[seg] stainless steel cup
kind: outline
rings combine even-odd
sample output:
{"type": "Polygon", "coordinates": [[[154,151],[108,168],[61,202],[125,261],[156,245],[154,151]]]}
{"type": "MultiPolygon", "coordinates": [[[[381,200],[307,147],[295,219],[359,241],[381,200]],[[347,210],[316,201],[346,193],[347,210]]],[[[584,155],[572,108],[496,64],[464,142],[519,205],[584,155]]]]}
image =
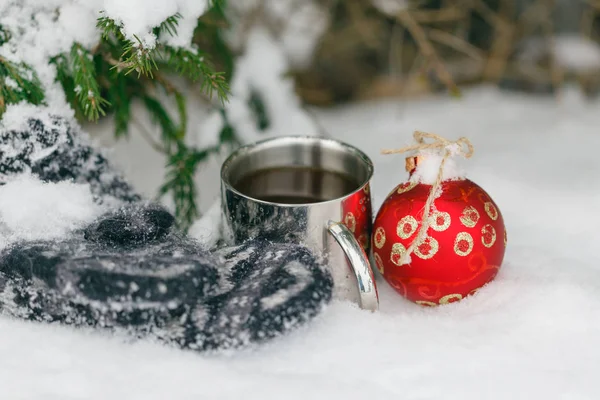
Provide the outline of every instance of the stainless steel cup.
{"type": "Polygon", "coordinates": [[[267,239],[304,244],[318,254],[322,254],[330,268],[334,281],[334,298],[355,301],[362,309],[377,310],[379,303],[374,276],[367,256],[372,224],[372,214],[369,183],[373,173],[373,164],[365,154],[356,148],[338,141],[315,137],[278,137],[239,148],[223,163],[221,171],[221,190],[225,240],[231,244],[238,244],[250,238],[263,237],[267,239]]]}

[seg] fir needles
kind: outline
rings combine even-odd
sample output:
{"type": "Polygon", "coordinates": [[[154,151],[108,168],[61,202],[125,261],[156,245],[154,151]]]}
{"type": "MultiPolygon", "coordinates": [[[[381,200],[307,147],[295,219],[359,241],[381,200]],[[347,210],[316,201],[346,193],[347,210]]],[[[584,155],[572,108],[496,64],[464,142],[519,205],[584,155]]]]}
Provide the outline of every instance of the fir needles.
{"type": "MultiPolygon", "coordinates": [[[[197,189],[193,180],[197,166],[224,143],[236,141],[230,137],[230,127],[224,127],[223,142],[207,149],[190,148],[185,139],[188,126],[186,97],[175,83],[174,76],[179,75],[196,86],[210,101],[214,96],[216,108],[223,107],[229,92],[228,81],[224,73],[217,71],[205,53],[192,43],[193,35],[189,29],[180,36],[178,30],[180,23],[197,21],[196,33],[210,37],[215,36],[215,26],[206,27],[196,18],[204,10],[214,19],[224,20],[223,1],[210,1],[208,10],[200,3],[190,6],[179,0],[175,6],[163,3],[163,17],[154,14],[139,18],[126,7],[116,6],[101,12],[83,7],[67,10],[67,6],[54,10],[59,17],[72,21],[85,12],[97,19],[95,29],[83,20],[77,25],[77,35],[63,40],[64,44],[53,50],[44,50],[45,57],[38,57],[42,64],[22,60],[22,55],[14,58],[0,56],[0,119],[7,105],[23,102],[56,106],[54,84],[63,89],[65,99],[80,121],[97,121],[101,116],[113,117],[116,137],[128,136],[132,122],[136,122],[132,106],[135,102],[143,107],[160,133],[156,136],[141,132],[155,150],[164,154],[167,161],[165,182],[158,195],[171,194],[180,227],[186,229],[199,215],[196,203],[197,189]],[[188,11],[183,16],[179,11],[169,15],[167,10],[180,7],[188,11]],[[139,22],[137,28],[132,30],[124,21],[139,22]]],[[[15,49],[21,45],[19,26],[0,26],[0,48],[15,49]]],[[[16,7],[15,12],[26,15],[28,9],[16,7]]],[[[46,35],[54,31],[48,24],[46,35]]],[[[31,13],[42,12],[33,6],[31,13]]]]}

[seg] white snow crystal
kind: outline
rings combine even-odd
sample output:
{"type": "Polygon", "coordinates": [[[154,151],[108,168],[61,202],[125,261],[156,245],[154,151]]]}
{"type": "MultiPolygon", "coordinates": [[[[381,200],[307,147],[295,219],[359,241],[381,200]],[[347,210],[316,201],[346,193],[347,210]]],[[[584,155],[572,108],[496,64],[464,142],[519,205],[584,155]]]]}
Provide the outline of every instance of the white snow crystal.
{"type": "Polygon", "coordinates": [[[371,0],[372,4],[383,13],[393,17],[397,15],[399,12],[408,7],[407,0],[371,0]]]}
{"type": "Polygon", "coordinates": [[[554,55],[558,64],[568,69],[578,71],[593,70],[597,71],[600,70],[600,45],[590,39],[580,35],[572,34],[557,35],[554,39],[554,55]]]}
{"type": "Polygon", "coordinates": [[[228,42],[234,49],[240,49],[250,42],[248,34],[248,20],[253,15],[260,13],[266,21],[267,26],[277,26],[277,40],[291,67],[295,69],[304,69],[310,64],[314,50],[322,35],[329,25],[329,13],[324,10],[324,5],[317,0],[228,0],[227,9],[231,15],[230,20],[231,25],[226,34],[228,42]]]}
{"type": "Polygon", "coordinates": [[[4,78],[4,84],[8,87],[14,89],[18,87],[17,82],[12,79],[8,76],[4,78]]]}
{"type": "Polygon", "coordinates": [[[153,38],[148,34],[153,27],[157,26],[169,17],[178,13],[182,16],[178,29],[179,37],[165,39],[171,44],[177,46],[188,46],[191,42],[192,34],[195,27],[197,18],[205,12],[208,6],[208,0],[126,0],[103,0],[99,5],[107,16],[123,24],[123,34],[131,40],[135,40],[135,36],[143,38],[147,45],[152,47],[153,38]]]}
{"type": "Polygon", "coordinates": [[[197,240],[207,248],[210,248],[217,243],[221,236],[221,201],[216,201],[203,216],[192,225],[189,230],[189,235],[197,240]]]}
{"type": "Polygon", "coordinates": [[[32,176],[23,174],[0,187],[0,234],[6,240],[32,240],[61,238],[74,229],[80,228],[86,224],[93,221],[102,211],[102,207],[93,202],[93,198],[88,185],[75,184],[70,182],[44,183],[32,176]]]}
{"type": "Polygon", "coordinates": [[[255,28],[249,35],[248,46],[245,53],[236,60],[235,74],[232,79],[230,100],[226,105],[229,121],[232,125],[243,142],[248,143],[274,136],[289,135],[316,135],[318,130],[311,118],[302,110],[300,100],[294,91],[294,83],[292,79],[284,76],[288,69],[289,65],[281,45],[265,30],[261,28],[255,28]],[[252,91],[256,91],[263,101],[270,124],[268,128],[263,131],[259,130],[248,104],[252,91]]]}

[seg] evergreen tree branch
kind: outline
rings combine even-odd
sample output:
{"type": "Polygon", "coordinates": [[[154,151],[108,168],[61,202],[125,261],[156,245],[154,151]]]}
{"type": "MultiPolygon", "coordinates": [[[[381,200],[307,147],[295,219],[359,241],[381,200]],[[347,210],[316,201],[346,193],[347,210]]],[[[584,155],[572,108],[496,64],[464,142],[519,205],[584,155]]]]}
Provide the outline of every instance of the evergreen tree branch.
{"type": "Polygon", "coordinates": [[[182,15],[179,13],[177,13],[169,17],[158,26],[155,30],[155,35],[158,37],[167,33],[172,36],[176,36],[177,34],[178,20],[182,18],[182,15]]]}
{"type": "Polygon", "coordinates": [[[0,46],[9,41],[11,37],[10,32],[4,29],[4,28],[1,24],[0,26],[0,46]]]}
{"type": "Polygon", "coordinates": [[[44,91],[42,85],[37,76],[27,65],[14,63],[0,56],[0,118],[5,111],[8,104],[14,104],[25,101],[35,105],[43,104],[44,98],[44,91]]]}
{"type": "Polygon", "coordinates": [[[105,116],[105,110],[103,109],[109,105],[108,101],[101,96],[99,86],[96,77],[96,72],[92,54],[76,42],[72,47],[70,54],[73,79],[75,86],[74,90],[77,95],[77,99],[84,114],[88,119],[94,121],[98,119],[100,115],[105,116]]]}
{"type": "Polygon", "coordinates": [[[209,156],[211,149],[205,149],[201,151],[190,149],[180,142],[177,151],[170,157],[167,167],[166,181],[159,190],[160,196],[163,196],[171,191],[175,205],[175,215],[179,226],[184,230],[188,230],[194,220],[200,215],[196,205],[197,190],[194,180],[196,170],[199,164],[209,156]]]}
{"type": "MultiPolygon", "coordinates": [[[[177,220],[181,228],[187,229],[199,215],[196,203],[197,188],[194,179],[197,168],[210,154],[218,152],[223,145],[239,146],[240,142],[233,128],[227,121],[225,110],[221,105],[224,124],[219,136],[219,145],[205,149],[195,149],[186,145],[185,140],[188,124],[186,97],[167,77],[169,73],[178,73],[193,81],[199,81],[201,90],[209,97],[216,95],[223,104],[227,100],[229,89],[226,75],[216,69],[205,54],[194,47],[178,48],[163,44],[160,39],[168,35],[176,36],[181,15],[175,13],[150,31],[157,37],[156,45],[149,47],[138,37],[125,37],[122,24],[102,14],[96,22],[101,34],[101,39],[90,51],[76,42],[68,53],[56,55],[51,61],[56,67],[56,79],[61,85],[78,119],[95,120],[108,113],[113,113],[115,125],[115,135],[119,137],[127,134],[131,124],[137,124],[131,106],[137,100],[146,109],[153,124],[160,129],[160,137],[155,138],[142,128],[139,133],[150,143],[152,147],[166,156],[168,161],[165,182],[160,191],[160,195],[170,194],[175,202],[177,220]],[[155,89],[163,89],[167,96],[158,96],[155,89]],[[172,100],[172,107],[164,103],[172,100]]],[[[41,103],[44,98],[43,88],[34,73],[24,65],[15,65],[0,58],[0,115],[9,103],[23,100],[36,104],[41,103]]],[[[200,48],[208,48],[211,54],[216,53],[220,70],[225,70],[230,74],[233,68],[233,56],[218,31],[228,24],[205,24],[199,21],[195,34],[206,38],[206,42],[200,43],[200,48]]],[[[215,21],[225,21],[224,0],[212,0],[210,13],[215,21]]],[[[0,27],[0,45],[10,39],[10,33],[0,27]]]]}
{"type": "Polygon", "coordinates": [[[76,90],[75,92],[76,85],[72,75],[70,64],[66,55],[61,54],[51,59],[51,63],[55,65],[57,73],[57,81],[61,84],[67,100],[75,112],[76,117],[79,119],[84,119],[85,115],[81,108],[80,103],[78,100],[76,90]]]}
{"type": "Polygon", "coordinates": [[[197,51],[193,51],[182,48],[176,48],[169,46],[163,46],[163,50],[167,65],[171,66],[179,73],[188,77],[193,81],[201,79],[201,90],[207,94],[210,99],[215,91],[222,104],[226,101],[229,91],[229,86],[224,74],[216,71],[209,62],[206,56],[197,51]]]}
{"type": "Polygon", "coordinates": [[[154,56],[154,49],[149,49],[145,47],[139,37],[134,35],[136,42],[128,41],[124,47],[122,58],[123,60],[114,68],[126,69],[125,75],[135,71],[138,73],[138,78],[142,75],[153,77],[152,71],[158,69],[154,56]]]}

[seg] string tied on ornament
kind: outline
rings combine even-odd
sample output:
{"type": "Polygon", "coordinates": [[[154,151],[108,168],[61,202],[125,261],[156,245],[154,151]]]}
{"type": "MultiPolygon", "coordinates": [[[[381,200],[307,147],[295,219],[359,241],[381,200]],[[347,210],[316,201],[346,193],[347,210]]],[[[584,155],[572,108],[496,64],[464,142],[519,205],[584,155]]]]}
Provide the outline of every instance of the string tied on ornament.
{"type": "MultiPolygon", "coordinates": [[[[435,200],[439,195],[444,175],[444,167],[447,161],[450,157],[459,155],[467,159],[471,157],[474,152],[474,148],[470,141],[466,138],[462,137],[454,141],[449,140],[436,134],[419,131],[416,131],[412,134],[416,144],[398,149],[388,149],[382,150],[382,154],[398,154],[416,151],[417,155],[422,152],[428,150],[443,152],[436,179],[432,186],[424,207],[421,225],[417,235],[405,252],[400,261],[400,264],[405,265],[411,262],[411,255],[416,247],[422,244],[426,240],[430,222],[430,217],[433,210],[435,200]],[[431,142],[426,142],[426,138],[432,140],[431,142]]],[[[407,169],[414,167],[414,162],[408,162],[413,160],[413,156],[407,159],[407,169]]]]}

